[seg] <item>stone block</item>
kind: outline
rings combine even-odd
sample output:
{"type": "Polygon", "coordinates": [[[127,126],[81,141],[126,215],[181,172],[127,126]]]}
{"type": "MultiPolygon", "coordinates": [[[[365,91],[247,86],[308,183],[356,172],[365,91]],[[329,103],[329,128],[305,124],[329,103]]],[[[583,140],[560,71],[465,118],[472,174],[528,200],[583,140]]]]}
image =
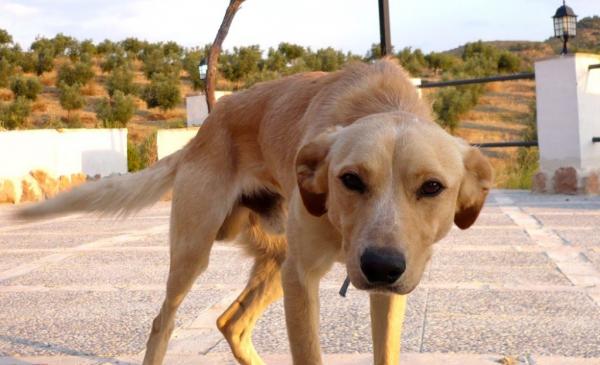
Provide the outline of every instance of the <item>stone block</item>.
{"type": "Polygon", "coordinates": [[[533,177],[532,182],[532,191],[536,193],[546,193],[547,191],[547,178],[546,174],[540,171],[536,173],[533,177]]]}
{"type": "Polygon", "coordinates": [[[87,181],[87,175],[83,173],[78,173],[74,174],[71,174],[71,187],[75,187],[84,183],[87,181]]]}
{"type": "Polygon", "coordinates": [[[61,175],[58,179],[58,191],[60,192],[67,191],[71,189],[71,180],[70,176],[61,175]]]}
{"type": "Polygon", "coordinates": [[[22,189],[19,181],[17,181],[10,179],[0,180],[0,203],[10,203],[17,204],[21,201],[22,189]]]}
{"type": "Polygon", "coordinates": [[[59,189],[59,184],[58,180],[50,175],[47,171],[41,170],[34,170],[29,173],[37,182],[45,198],[50,198],[54,196],[58,193],[59,189]]]}
{"type": "Polygon", "coordinates": [[[561,167],[554,172],[553,182],[554,192],[564,194],[577,194],[577,170],[573,167],[561,167]]]}
{"type": "Polygon", "coordinates": [[[600,179],[597,173],[593,172],[592,171],[584,180],[584,193],[592,195],[596,195],[600,194],[600,179]]]}
{"type": "Polygon", "coordinates": [[[36,180],[30,175],[26,175],[21,181],[22,191],[22,196],[21,201],[26,202],[37,202],[43,200],[44,195],[36,180]]]}

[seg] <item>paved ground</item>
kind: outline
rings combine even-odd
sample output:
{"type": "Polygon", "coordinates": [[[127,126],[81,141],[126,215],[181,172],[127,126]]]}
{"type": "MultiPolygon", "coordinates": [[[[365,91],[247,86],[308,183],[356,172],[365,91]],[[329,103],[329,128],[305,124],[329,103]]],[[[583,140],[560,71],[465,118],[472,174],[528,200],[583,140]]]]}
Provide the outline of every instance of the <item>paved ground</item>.
{"type": "MultiPolygon", "coordinates": [[[[494,364],[504,356],[513,356],[519,360],[516,364],[600,364],[600,198],[532,195],[526,192],[494,191],[476,226],[466,231],[454,230],[441,242],[419,288],[409,296],[409,304],[403,337],[403,364],[494,364]]],[[[169,205],[161,203],[126,221],[100,220],[87,216],[75,216],[34,224],[7,222],[10,207],[0,207],[0,364],[68,364],[139,363],[150,324],[162,301],[168,261],[167,236],[169,205]]],[[[214,248],[209,270],[200,278],[181,309],[167,360],[167,364],[233,364],[226,345],[214,327],[215,319],[241,288],[251,263],[234,247],[218,244],[214,248]]],[[[328,364],[369,364],[371,348],[367,295],[351,288],[346,299],[336,295],[344,277],[343,268],[336,266],[323,282],[321,293],[322,345],[328,364]]],[[[269,364],[289,364],[288,350],[282,306],[281,301],[271,307],[259,323],[254,336],[257,348],[269,364]]]]}

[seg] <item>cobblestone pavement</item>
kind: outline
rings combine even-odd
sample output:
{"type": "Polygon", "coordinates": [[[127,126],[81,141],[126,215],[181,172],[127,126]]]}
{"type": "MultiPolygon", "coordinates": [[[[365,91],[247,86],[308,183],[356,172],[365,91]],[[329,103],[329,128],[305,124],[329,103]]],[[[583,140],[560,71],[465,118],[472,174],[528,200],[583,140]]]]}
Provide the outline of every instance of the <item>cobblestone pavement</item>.
{"type": "MultiPolygon", "coordinates": [[[[514,356],[519,364],[600,364],[600,198],[533,195],[527,192],[499,190],[492,193],[480,218],[474,227],[466,231],[455,229],[440,243],[419,287],[410,295],[403,337],[402,364],[495,364],[504,356],[514,356]]],[[[10,222],[6,219],[13,207],[0,206],[0,364],[76,364],[139,363],[152,319],[156,315],[163,297],[168,267],[168,249],[167,240],[169,204],[161,203],[125,221],[103,220],[81,215],[34,223],[10,222]]],[[[234,364],[226,343],[214,326],[215,319],[243,286],[251,263],[235,246],[216,243],[209,268],[199,279],[178,313],[177,326],[168,351],[167,364],[234,364]]],[[[344,278],[344,270],[338,264],[321,284],[321,341],[327,364],[370,364],[371,344],[367,294],[351,288],[344,299],[336,293],[344,278]]],[[[255,346],[269,364],[285,364],[290,362],[281,301],[271,306],[258,324],[254,336],[255,346]]]]}

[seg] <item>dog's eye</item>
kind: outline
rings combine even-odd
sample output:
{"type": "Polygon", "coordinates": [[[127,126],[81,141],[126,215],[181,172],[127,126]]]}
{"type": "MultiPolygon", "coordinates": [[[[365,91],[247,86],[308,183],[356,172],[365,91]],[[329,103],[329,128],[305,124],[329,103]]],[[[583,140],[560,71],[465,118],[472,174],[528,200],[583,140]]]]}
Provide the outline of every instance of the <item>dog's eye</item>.
{"type": "Polygon", "coordinates": [[[346,173],[342,175],[341,174],[340,179],[346,188],[350,190],[356,191],[362,193],[366,190],[366,186],[358,175],[354,173],[346,173]]]}
{"type": "Polygon", "coordinates": [[[419,190],[419,196],[424,197],[434,197],[441,193],[443,191],[444,187],[439,181],[433,180],[429,180],[424,183],[421,186],[419,190]]]}

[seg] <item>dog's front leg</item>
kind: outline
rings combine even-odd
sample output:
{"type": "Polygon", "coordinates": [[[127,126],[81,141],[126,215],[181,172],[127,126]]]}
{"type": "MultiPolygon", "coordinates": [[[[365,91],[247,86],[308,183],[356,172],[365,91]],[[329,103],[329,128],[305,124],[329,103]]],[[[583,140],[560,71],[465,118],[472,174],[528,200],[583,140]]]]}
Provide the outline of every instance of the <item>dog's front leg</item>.
{"type": "Polygon", "coordinates": [[[300,275],[298,265],[293,258],[288,258],[283,266],[282,274],[282,278],[284,293],[284,301],[286,321],[289,341],[294,365],[318,365],[322,364],[319,337],[319,300],[318,293],[320,276],[314,272],[304,272],[300,275]]]}
{"type": "Polygon", "coordinates": [[[399,361],[400,345],[402,327],[406,305],[406,296],[393,294],[389,295],[385,294],[372,293],[370,296],[370,302],[372,333],[373,344],[374,348],[374,365],[397,365],[399,361]]]}

